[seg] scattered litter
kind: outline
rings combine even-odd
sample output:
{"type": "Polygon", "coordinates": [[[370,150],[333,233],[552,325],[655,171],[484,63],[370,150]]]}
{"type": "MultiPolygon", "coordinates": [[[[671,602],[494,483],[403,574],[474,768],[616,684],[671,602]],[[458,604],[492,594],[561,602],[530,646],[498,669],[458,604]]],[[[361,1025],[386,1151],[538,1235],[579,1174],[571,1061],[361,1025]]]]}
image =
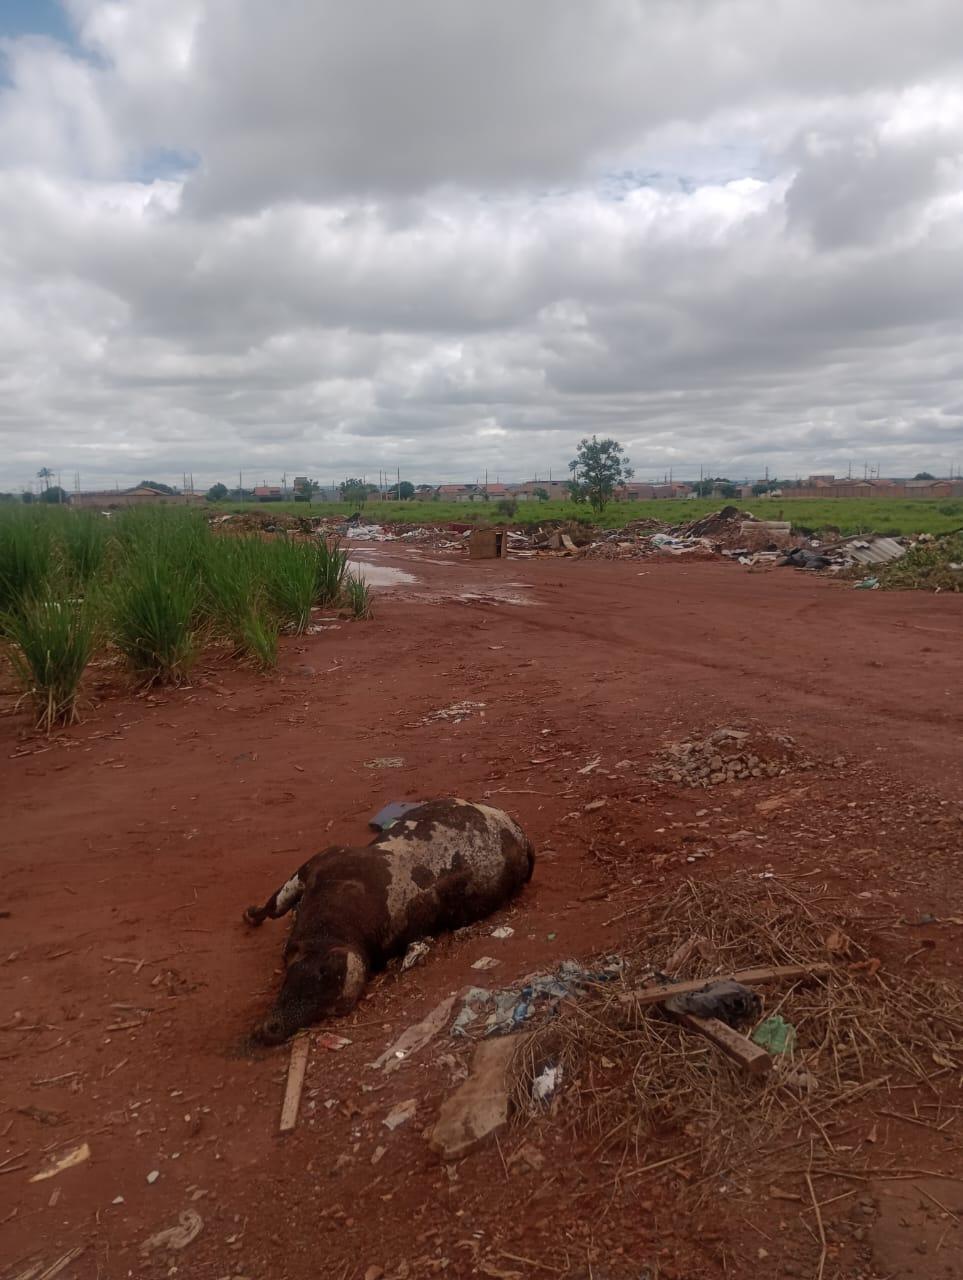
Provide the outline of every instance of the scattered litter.
{"type": "Polygon", "coordinates": [[[54,1160],[50,1167],[39,1172],[28,1179],[32,1183],[47,1180],[90,1159],[91,1150],[87,1142],[83,1142],[78,1146],[70,1150],[54,1160]]]}
{"type": "Polygon", "coordinates": [[[353,1043],[349,1038],[332,1033],[327,1032],[319,1034],[315,1038],[315,1045],[319,1048],[321,1048],[336,1052],[353,1043]]]}
{"type": "Polygon", "coordinates": [[[146,1177],[148,1184],[152,1185],[159,1179],[160,1175],[159,1170],[151,1170],[146,1177]]]}
{"type": "Polygon", "coordinates": [[[817,1092],[819,1088],[819,1082],[816,1076],[806,1068],[795,1064],[788,1058],[778,1058],[775,1064],[775,1068],[784,1086],[801,1095],[809,1095],[817,1092]]]}
{"type": "Polygon", "coordinates": [[[484,956],[472,963],[471,969],[484,971],[497,967],[500,962],[498,959],[488,956],[484,956]]]}
{"type": "Polygon", "coordinates": [[[590,802],[585,805],[583,811],[585,813],[593,812],[607,806],[607,797],[601,797],[590,802]]]}
{"type": "Polygon", "coordinates": [[[402,973],[414,967],[423,964],[430,952],[430,946],[428,942],[420,940],[410,944],[402,961],[401,968],[402,973]]]}
{"type": "Polygon", "coordinates": [[[753,1042],[764,1048],[772,1055],[792,1054],[796,1043],[796,1032],[794,1026],[786,1021],[779,1015],[772,1015],[764,1020],[754,1031],[751,1038],[753,1042]]]}
{"type": "Polygon", "coordinates": [[[545,1065],[532,1082],[532,1095],[533,1101],[540,1104],[548,1102],[554,1094],[563,1077],[563,1069],[561,1065],[553,1062],[545,1065]]]}
{"type": "Polygon", "coordinates": [[[456,995],[452,994],[437,1005],[419,1022],[411,1026],[377,1059],[368,1065],[374,1069],[382,1069],[387,1072],[393,1071],[436,1036],[446,1024],[455,1003],[456,995]]]}
{"type": "Polygon", "coordinates": [[[854,584],[854,589],[859,590],[877,590],[880,586],[879,578],[874,576],[869,576],[854,584]]]}
{"type": "Polygon", "coordinates": [[[451,1034],[456,1037],[465,1036],[478,1016],[489,1009],[482,1035],[488,1036],[508,1034],[516,1030],[531,1017],[541,1000],[549,1010],[554,1010],[560,999],[581,994],[590,986],[614,980],[621,974],[622,961],[613,956],[602,970],[587,970],[573,960],[563,961],[554,973],[537,974],[527,978],[521,986],[492,991],[481,988],[470,988],[462,997],[462,1007],[451,1028],[451,1034]]]}
{"type": "Polygon", "coordinates": [[[359,539],[375,541],[382,541],[387,540],[383,527],[377,524],[367,525],[356,524],[347,526],[344,535],[349,540],[359,539]]]}
{"type": "Polygon", "coordinates": [[[369,825],[373,830],[386,831],[407,813],[416,808],[420,807],[423,802],[392,802],[385,806],[369,820],[369,825]]]}
{"type": "Polygon", "coordinates": [[[671,997],[665,1001],[665,1006],[671,1013],[685,1013],[701,1018],[714,1018],[732,1027],[754,1020],[761,1010],[761,999],[756,993],[741,983],[727,979],[708,983],[699,990],[671,997]]]}
{"type": "Polygon", "coordinates": [[[382,1122],[388,1129],[392,1131],[404,1124],[416,1113],[418,1104],[416,1099],[412,1098],[398,1104],[389,1112],[382,1122]]]}
{"type": "Polygon", "coordinates": [[[114,1205],[121,1205],[125,1203],[125,1199],[122,1195],[118,1195],[110,1202],[114,1205]]]}
{"type": "Polygon", "coordinates": [[[421,720],[420,724],[425,725],[441,721],[450,721],[454,723],[459,723],[471,716],[476,711],[483,711],[487,704],[476,701],[466,700],[454,703],[449,706],[430,713],[421,720]]]}
{"type": "Polygon", "coordinates": [[[371,769],[398,769],[404,767],[405,761],[403,757],[377,757],[365,763],[365,767],[371,769]]]}
{"type": "Polygon", "coordinates": [[[497,939],[506,939],[514,935],[514,928],[507,926],[500,926],[492,931],[490,936],[497,939]]]}
{"type": "Polygon", "coordinates": [[[158,1232],[150,1237],[141,1244],[140,1250],[144,1257],[160,1247],[176,1251],[184,1249],[196,1239],[202,1230],[203,1224],[200,1216],[195,1210],[187,1209],[179,1214],[178,1225],[158,1232]]]}

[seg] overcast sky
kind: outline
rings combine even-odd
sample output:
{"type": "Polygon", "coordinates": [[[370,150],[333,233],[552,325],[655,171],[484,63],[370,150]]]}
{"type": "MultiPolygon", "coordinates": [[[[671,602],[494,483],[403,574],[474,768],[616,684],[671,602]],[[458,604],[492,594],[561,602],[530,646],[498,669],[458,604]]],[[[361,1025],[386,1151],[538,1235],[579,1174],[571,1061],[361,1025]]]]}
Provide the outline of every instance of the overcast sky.
{"type": "Polygon", "coordinates": [[[0,38],[0,487],[19,488],[43,465],[84,486],[194,475],[197,485],[309,473],[323,482],[384,467],[416,481],[558,475],[584,433],[612,434],[626,445],[638,477],[723,470],[733,478],[880,466],[884,475],[963,466],[963,5],[954,0],[180,0],[1,0],[0,38]]]}

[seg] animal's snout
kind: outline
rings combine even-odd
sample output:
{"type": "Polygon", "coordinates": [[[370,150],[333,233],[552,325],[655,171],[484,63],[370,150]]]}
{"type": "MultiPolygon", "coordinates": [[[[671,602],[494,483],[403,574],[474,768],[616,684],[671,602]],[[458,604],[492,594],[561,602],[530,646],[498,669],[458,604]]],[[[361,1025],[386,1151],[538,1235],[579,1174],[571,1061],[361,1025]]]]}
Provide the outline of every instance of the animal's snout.
{"type": "Polygon", "coordinates": [[[288,1030],[284,1021],[280,1016],[272,1015],[265,1020],[261,1025],[258,1032],[258,1037],[263,1043],[273,1045],[283,1042],[288,1037],[288,1030]]]}

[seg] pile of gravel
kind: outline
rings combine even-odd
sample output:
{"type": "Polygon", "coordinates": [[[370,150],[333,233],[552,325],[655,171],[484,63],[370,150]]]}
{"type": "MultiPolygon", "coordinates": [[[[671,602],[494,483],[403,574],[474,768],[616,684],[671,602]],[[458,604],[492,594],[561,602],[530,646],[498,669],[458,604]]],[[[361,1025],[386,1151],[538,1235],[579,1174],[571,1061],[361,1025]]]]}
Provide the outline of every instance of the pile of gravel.
{"type": "Polygon", "coordinates": [[[788,735],[761,731],[749,731],[730,728],[719,728],[701,740],[691,740],[670,744],[659,752],[651,773],[657,780],[694,787],[706,787],[739,780],[783,775],[794,769],[811,767],[808,761],[800,759],[794,739],[788,735]]]}

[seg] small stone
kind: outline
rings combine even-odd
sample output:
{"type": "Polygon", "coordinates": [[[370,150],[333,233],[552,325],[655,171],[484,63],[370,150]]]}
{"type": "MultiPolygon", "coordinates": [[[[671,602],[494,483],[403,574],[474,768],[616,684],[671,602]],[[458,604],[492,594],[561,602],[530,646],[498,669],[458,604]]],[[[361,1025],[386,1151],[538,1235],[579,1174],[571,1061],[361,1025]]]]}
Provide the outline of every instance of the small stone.
{"type": "Polygon", "coordinates": [[[159,1170],[153,1170],[148,1173],[146,1179],[147,1183],[152,1185],[157,1181],[160,1175],[159,1170]]]}

